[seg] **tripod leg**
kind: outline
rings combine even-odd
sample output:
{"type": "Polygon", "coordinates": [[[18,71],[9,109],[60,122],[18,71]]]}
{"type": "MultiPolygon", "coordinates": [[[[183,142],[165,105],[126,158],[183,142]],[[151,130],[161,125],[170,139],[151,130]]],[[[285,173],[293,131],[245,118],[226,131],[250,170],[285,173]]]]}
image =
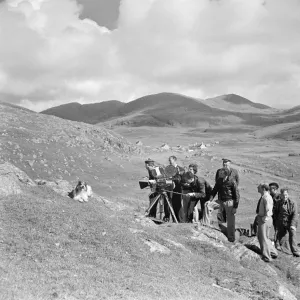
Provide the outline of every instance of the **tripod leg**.
{"type": "Polygon", "coordinates": [[[170,209],[172,215],[176,223],[178,223],[178,221],[175,215],[172,205],[171,205],[167,194],[165,193],[164,195],[170,209]]]}
{"type": "Polygon", "coordinates": [[[147,210],[146,209],[145,215],[148,216],[152,208],[159,199],[160,195],[156,196],[156,197],[151,204],[147,210]]]}

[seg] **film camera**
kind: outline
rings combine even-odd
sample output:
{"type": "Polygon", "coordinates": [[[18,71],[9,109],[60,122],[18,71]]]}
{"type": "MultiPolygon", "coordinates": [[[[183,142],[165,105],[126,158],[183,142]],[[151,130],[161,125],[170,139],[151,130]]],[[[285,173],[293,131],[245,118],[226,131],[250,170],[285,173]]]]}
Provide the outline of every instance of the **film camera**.
{"type": "Polygon", "coordinates": [[[173,182],[172,178],[176,175],[177,171],[175,167],[170,165],[164,168],[162,167],[153,167],[153,169],[149,170],[149,178],[153,178],[152,179],[142,180],[139,181],[140,188],[143,189],[149,187],[151,188],[152,192],[158,192],[171,191],[173,188],[173,182]]]}
{"type": "Polygon", "coordinates": [[[157,220],[168,221],[169,219],[168,212],[169,210],[175,222],[178,223],[167,192],[171,192],[174,188],[174,184],[172,179],[177,173],[177,169],[173,166],[170,165],[164,168],[162,167],[155,167],[148,169],[149,175],[149,179],[145,180],[140,180],[139,183],[141,189],[149,187],[151,188],[150,202],[150,206],[146,211],[146,216],[151,217],[151,212],[155,209],[155,215],[153,218],[157,220]]]}

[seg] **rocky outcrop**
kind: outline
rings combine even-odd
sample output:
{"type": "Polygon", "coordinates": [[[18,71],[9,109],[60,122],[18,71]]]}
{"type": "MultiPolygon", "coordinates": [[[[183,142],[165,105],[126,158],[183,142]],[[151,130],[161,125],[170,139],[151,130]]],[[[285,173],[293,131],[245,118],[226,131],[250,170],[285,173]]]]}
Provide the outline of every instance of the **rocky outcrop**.
{"type": "Polygon", "coordinates": [[[14,194],[19,194],[22,192],[22,188],[26,186],[34,186],[35,184],[27,175],[27,174],[12,164],[7,162],[3,162],[5,163],[0,164],[0,182],[1,180],[0,189],[0,197],[3,197],[8,196],[14,194]]]}

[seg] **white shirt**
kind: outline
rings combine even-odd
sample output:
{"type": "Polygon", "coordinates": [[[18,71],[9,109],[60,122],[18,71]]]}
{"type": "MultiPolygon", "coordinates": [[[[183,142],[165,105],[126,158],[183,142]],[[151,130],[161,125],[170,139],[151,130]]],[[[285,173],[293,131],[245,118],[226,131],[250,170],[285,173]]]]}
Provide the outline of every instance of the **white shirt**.
{"type": "Polygon", "coordinates": [[[269,193],[265,193],[261,198],[259,207],[258,216],[264,217],[268,218],[268,219],[272,217],[273,213],[273,200],[270,194],[269,193]]]}

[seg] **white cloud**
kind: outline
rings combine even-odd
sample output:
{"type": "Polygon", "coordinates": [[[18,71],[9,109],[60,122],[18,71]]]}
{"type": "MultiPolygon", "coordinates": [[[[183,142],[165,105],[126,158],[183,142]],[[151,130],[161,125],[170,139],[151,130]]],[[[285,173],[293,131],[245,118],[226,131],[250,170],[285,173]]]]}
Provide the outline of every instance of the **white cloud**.
{"type": "Polygon", "coordinates": [[[265,6],[263,0],[163,0],[122,0],[118,28],[113,32],[89,19],[79,20],[80,7],[74,0],[8,0],[0,5],[0,55],[1,59],[0,72],[0,93],[13,95],[12,99],[23,99],[22,106],[45,108],[54,103],[59,104],[70,101],[93,102],[112,99],[126,101],[145,94],[166,91],[171,91],[203,98],[226,93],[238,93],[254,101],[276,106],[299,105],[300,83],[300,2],[296,0],[267,0],[265,6]]]}

